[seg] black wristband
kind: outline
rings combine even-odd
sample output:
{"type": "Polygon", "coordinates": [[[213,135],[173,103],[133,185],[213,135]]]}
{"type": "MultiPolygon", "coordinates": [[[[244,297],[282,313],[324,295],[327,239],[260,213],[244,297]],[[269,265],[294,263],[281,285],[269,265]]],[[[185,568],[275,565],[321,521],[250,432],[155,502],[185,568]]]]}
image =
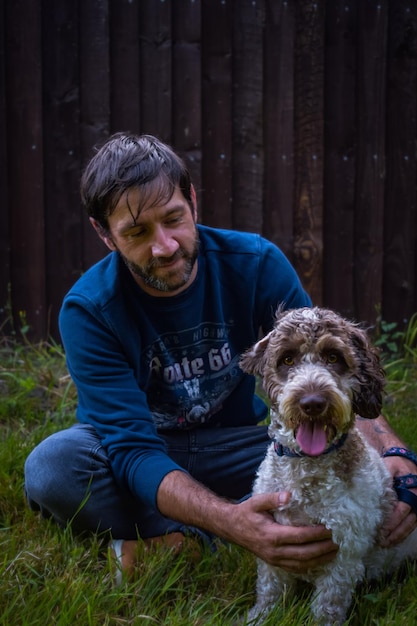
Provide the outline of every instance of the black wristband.
{"type": "Polygon", "coordinates": [[[410,506],[413,511],[417,517],[417,496],[406,488],[402,487],[394,487],[397,495],[398,500],[404,502],[410,506]]]}
{"type": "Polygon", "coordinates": [[[417,466],[417,455],[413,452],[403,447],[391,447],[381,456],[383,457],[398,456],[406,458],[411,461],[417,466]]]}
{"type": "Polygon", "coordinates": [[[401,487],[407,489],[417,489],[417,475],[411,474],[406,474],[408,475],[398,476],[394,477],[394,487],[401,487]]]}

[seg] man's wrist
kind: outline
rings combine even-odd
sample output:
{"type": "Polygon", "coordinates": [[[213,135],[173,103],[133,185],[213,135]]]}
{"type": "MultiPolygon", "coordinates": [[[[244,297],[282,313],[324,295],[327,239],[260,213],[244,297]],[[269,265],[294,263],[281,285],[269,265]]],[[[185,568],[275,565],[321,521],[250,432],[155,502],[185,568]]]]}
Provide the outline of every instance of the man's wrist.
{"type": "Polygon", "coordinates": [[[235,534],[234,530],[233,517],[236,505],[231,501],[219,496],[201,484],[184,471],[173,471],[166,475],[160,485],[157,496],[157,503],[159,511],[164,515],[188,525],[192,525],[207,531],[227,540],[232,540],[235,534]]]}

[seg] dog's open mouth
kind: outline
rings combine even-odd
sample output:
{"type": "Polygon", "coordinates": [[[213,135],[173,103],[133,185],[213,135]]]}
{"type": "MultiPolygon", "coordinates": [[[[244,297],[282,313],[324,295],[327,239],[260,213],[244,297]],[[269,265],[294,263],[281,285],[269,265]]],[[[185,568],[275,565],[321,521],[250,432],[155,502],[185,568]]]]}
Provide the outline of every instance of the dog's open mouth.
{"type": "Polygon", "coordinates": [[[295,438],[301,449],[306,455],[313,456],[318,456],[322,454],[328,446],[328,442],[335,436],[335,430],[333,426],[324,423],[312,421],[305,421],[307,422],[302,422],[295,432],[295,438]]]}

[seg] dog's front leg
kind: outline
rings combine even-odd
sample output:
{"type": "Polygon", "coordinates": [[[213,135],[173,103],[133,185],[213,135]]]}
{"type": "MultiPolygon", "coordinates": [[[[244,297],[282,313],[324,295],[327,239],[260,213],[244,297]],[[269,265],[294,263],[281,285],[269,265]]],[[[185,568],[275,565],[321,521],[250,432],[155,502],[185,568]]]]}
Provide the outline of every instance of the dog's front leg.
{"type": "Polygon", "coordinates": [[[344,624],[346,620],[348,611],[351,604],[355,587],[355,581],[361,580],[364,575],[364,565],[358,562],[356,567],[347,569],[341,562],[324,575],[318,576],[314,582],[315,590],[314,598],[310,608],[319,626],[340,626],[344,624]]]}
{"type": "Polygon", "coordinates": [[[294,578],[283,570],[271,566],[258,559],[256,593],[257,591],[256,604],[249,610],[245,624],[261,624],[268,614],[281,599],[293,593],[296,583],[294,578]]]}

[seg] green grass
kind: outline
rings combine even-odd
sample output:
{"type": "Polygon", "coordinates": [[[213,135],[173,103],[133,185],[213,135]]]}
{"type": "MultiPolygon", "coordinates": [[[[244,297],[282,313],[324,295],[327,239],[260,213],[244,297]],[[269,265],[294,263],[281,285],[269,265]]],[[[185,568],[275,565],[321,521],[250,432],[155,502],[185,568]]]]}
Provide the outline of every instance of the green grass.
{"type": "MultiPolygon", "coordinates": [[[[217,554],[206,553],[197,565],[193,565],[189,554],[185,552],[177,557],[165,551],[143,553],[136,581],[115,589],[112,583],[111,561],[101,537],[73,537],[70,529],[63,530],[37,516],[26,507],[23,492],[23,466],[26,457],[36,444],[49,434],[73,423],[76,394],[68,376],[61,347],[50,344],[32,345],[28,342],[3,337],[0,341],[0,626],[91,625],[142,625],[199,626],[207,625],[232,626],[253,602],[256,574],[255,557],[236,546],[220,546],[217,554]]],[[[397,348],[389,350],[386,365],[389,381],[384,412],[393,426],[411,447],[417,448],[417,361],[416,336],[417,322],[413,320],[407,333],[396,336],[397,348]]],[[[417,568],[409,566],[406,576],[399,575],[373,586],[365,585],[357,592],[348,623],[353,626],[408,625],[416,623],[417,605],[417,568]]],[[[278,605],[266,623],[283,626],[313,625],[308,613],[308,593],[297,600],[278,605]]],[[[384,336],[381,343],[390,339],[384,336]]]]}

